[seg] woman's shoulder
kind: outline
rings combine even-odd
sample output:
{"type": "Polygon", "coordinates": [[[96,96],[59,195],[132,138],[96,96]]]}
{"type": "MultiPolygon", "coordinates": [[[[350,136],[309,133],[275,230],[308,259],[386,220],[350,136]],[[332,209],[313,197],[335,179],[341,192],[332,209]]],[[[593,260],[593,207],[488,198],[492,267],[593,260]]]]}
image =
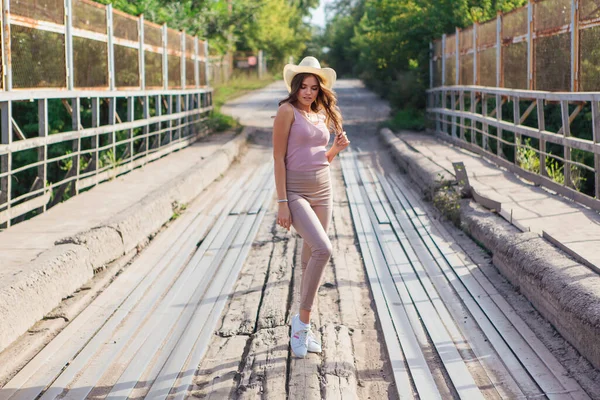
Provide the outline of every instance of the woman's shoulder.
{"type": "Polygon", "coordinates": [[[293,113],[294,108],[292,104],[287,102],[282,104],[281,104],[278,109],[278,113],[284,113],[289,114],[293,113]]]}

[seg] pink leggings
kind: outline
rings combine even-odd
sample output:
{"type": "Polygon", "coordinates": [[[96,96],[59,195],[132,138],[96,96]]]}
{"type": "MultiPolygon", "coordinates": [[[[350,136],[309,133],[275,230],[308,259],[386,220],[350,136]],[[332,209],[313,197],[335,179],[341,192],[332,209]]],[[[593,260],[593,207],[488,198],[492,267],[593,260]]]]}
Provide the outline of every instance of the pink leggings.
{"type": "Polygon", "coordinates": [[[287,171],[286,176],[287,193],[292,221],[292,225],[303,239],[303,245],[301,257],[302,275],[300,290],[301,297],[300,302],[300,309],[311,310],[317,292],[326,266],[331,256],[332,246],[327,234],[328,227],[332,216],[332,200],[329,167],[325,167],[316,171],[287,171]]]}

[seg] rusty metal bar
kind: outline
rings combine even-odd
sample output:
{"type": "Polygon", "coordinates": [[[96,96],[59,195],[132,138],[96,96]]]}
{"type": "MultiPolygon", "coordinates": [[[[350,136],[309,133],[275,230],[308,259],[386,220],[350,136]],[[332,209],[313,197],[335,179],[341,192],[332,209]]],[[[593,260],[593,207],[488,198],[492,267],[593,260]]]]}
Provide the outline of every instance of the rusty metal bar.
{"type": "Polygon", "coordinates": [[[195,84],[195,88],[199,88],[200,86],[200,80],[199,59],[199,43],[198,38],[196,35],[194,38],[194,70],[195,84]]]}
{"type": "Polygon", "coordinates": [[[64,4],[65,22],[64,33],[65,31],[65,52],[67,87],[68,90],[73,90],[74,86],[74,74],[73,59],[74,55],[73,50],[73,43],[72,39],[73,35],[72,16],[72,12],[73,8],[72,4],[72,0],[65,0],[64,4]]]}
{"type": "Polygon", "coordinates": [[[580,50],[579,41],[580,34],[579,29],[579,8],[580,0],[571,0],[571,22],[570,26],[571,34],[571,91],[575,92],[579,90],[579,64],[580,60],[579,53],[580,50]]]}
{"type": "Polygon", "coordinates": [[[139,74],[140,90],[146,90],[145,75],[145,56],[144,43],[145,39],[144,30],[144,14],[140,14],[138,21],[138,29],[139,45],[138,49],[139,69],[139,74]]]}
{"type": "Polygon", "coordinates": [[[184,89],[186,88],[186,36],[185,31],[181,31],[180,34],[181,58],[180,56],[180,70],[181,88],[184,89]]]}
{"type": "Polygon", "coordinates": [[[534,22],[533,9],[535,5],[534,0],[528,0],[527,10],[528,12],[528,22],[527,45],[528,43],[527,52],[527,69],[528,89],[533,91],[534,87],[534,55],[535,57],[533,35],[534,31],[534,22]]]}
{"type": "Polygon", "coordinates": [[[107,25],[108,47],[108,70],[109,90],[115,90],[115,79],[116,81],[115,72],[114,49],[113,23],[113,9],[112,4],[108,4],[106,10],[107,25]]]}
{"type": "Polygon", "coordinates": [[[163,89],[166,90],[168,89],[168,83],[169,85],[168,78],[168,61],[167,44],[168,42],[167,25],[163,23],[162,30],[163,52],[163,60],[162,58],[163,66],[163,89]]]}
{"type": "Polygon", "coordinates": [[[479,82],[479,76],[478,69],[479,61],[478,63],[479,54],[477,50],[478,48],[478,27],[479,25],[476,21],[473,25],[473,44],[472,44],[474,52],[473,53],[473,84],[478,86],[479,82]]]}
{"type": "Polygon", "coordinates": [[[498,10],[496,20],[497,21],[496,28],[496,87],[503,87],[503,81],[502,76],[503,78],[502,49],[502,13],[498,10]]]}
{"type": "Polygon", "coordinates": [[[3,86],[4,90],[8,91],[12,90],[12,57],[11,38],[10,15],[10,1],[3,1],[3,9],[2,22],[3,26],[2,37],[2,52],[3,86]]]}

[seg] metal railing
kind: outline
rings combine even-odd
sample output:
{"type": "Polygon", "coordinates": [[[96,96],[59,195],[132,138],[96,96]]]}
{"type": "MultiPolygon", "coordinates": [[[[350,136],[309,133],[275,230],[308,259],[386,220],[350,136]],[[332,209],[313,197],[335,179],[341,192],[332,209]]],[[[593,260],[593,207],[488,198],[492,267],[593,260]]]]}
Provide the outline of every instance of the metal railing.
{"type": "Polygon", "coordinates": [[[444,36],[430,45],[430,86],[427,110],[431,128],[461,145],[479,153],[541,185],[548,187],[587,206],[600,210],[600,119],[598,112],[600,94],[600,0],[530,0],[526,6],[506,14],[498,14],[497,18],[444,36]]]}
{"type": "Polygon", "coordinates": [[[185,33],[145,21],[143,16],[135,17],[87,0],[4,0],[2,54],[3,91],[0,95],[0,228],[5,228],[46,210],[61,201],[114,177],[194,142],[206,127],[207,114],[212,108],[212,89],[208,85],[208,43],[185,33]]]}

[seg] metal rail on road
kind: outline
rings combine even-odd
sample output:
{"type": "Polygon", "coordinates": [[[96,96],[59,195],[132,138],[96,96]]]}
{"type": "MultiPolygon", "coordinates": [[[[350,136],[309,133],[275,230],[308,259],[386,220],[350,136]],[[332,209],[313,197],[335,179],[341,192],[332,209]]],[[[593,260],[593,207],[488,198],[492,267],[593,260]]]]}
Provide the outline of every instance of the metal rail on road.
{"type": "Polygon", "coordinates": [[[274,186],[271,164],[266,164],[256,173],[248,172],[238,178],[224,177],[223,188],[196,202],[164,232],[157,237],[132,265],[128,268],[5,386],[0,392],[0,400],[42,398],[81,398],[99,392],[112,397],[144,396],[150,398],[165,398],[170,395],[178,399],[185,397],[224,307],[272,198],[274,186]],[[260,205],[258,213],[250,213],[246,206],[239,212],[233,212],[238,202],[260,205]]]}
{"type": "Polygon", "coordinates": [[[400,398],[413,398],[412,386],[421,398],[440,398],[444,392],[466,399],[484,398],[492,394],[506,398],[536,397],[585,399],[589,397],[495,289],[483,272],[456,251],[451,237],[440,224],[429,219],[418,201],[400,175],[393,173],[378,174],[362,163],[356,153],[352,151],[340,156],[353,218],[378,314],[380,319],[400,398]],[[432,378],[440,374],[448,377],[444,383],[432,378]]]}

